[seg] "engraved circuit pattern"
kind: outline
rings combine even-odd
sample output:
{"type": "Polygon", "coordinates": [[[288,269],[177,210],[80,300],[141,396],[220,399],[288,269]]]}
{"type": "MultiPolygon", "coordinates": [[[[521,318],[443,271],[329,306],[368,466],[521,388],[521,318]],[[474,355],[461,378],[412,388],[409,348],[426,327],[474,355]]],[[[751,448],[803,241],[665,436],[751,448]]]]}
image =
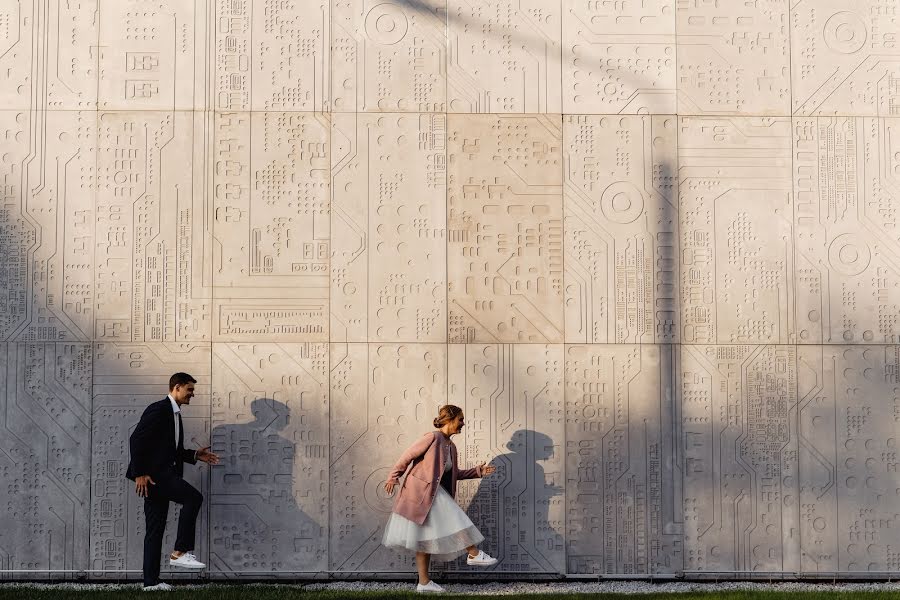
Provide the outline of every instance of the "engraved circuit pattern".
{"type": "Polygon", "coordinates": [[[676,448],[678,427],[674,402],[673,373],[674,347],[667,345],[622,345],[571,345],[566,347],[565,365],[566,387],[566,479],[568,571],[580,573],[621,573],[635,575],[676,573],[683,569],[682,533],[681,452],[676,448]],[[632,397],[647,399],[632,403],[632,397]]]}
{"type": "MultiPolygon", "coordinates": [[[[464,407],[468,426],[456,440],[463,467],[491,461],[496,476],[460,484],[458,500],[485,536],[484,549],[500,559],[489,577],[544,575],[893,577],[900,570],[897,455],[900,373],[900,14],[896,0],[518,0],[0,0],[0,578],[136,578],[142,562],[143,506],[125,477],[129,434],[147,404],[163,397],[168,376],[183,369],[200,381],[184,419],[189,447],[213,446],[223,463],[185,469],[205,497],[196,549],[211,578],[406,576],[414,571],[413,557],[379,545],[392,503],[381,487],[398,456],[448,401],[464,407]]],[[[484,576],[458,561],[434,564],[441,575],[484,576]]],[[[173,507],[166,546],[175,538],[173,507]]]]}
{"type": "Polygon", "coordinates": [[[565,117],[564,136],[568,141],[565,160],[565,270],[566,341],[589,343],[647,343],[676,341],[679,336],[676,327],[678,294],[677,271],[677,182],[674,170],[676,147],[676,119],[668,117],[601,117],[581,115],[565,117]]]}
{"type": "Polygon", "coordinates": [[[799,570],[801,535],[800,531],[797,432],[797,349],[793,346],[716,345],[706,346],[683,346],[677,371],[681,379],[678,388],[682,442],[684,546],[684,572],[795,572],[799,570]]]}

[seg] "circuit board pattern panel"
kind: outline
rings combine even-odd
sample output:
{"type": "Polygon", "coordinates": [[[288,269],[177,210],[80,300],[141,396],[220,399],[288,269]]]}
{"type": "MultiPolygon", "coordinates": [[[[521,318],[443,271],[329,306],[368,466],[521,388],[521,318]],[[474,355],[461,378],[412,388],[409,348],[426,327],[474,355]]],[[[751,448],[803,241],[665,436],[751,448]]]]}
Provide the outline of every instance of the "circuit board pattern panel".
{"type": "Polygon", "coordinates": [[[0,4],[0,107],[12,110],[88,110],[96,108],[98,73],[97,49],[99,32],[97,17],[98,0],[87,0],[80,2],[46,2],[38,0],[6,1],[0,4]]]}
{"type": "Polygon", "coordinates": [[[448,270],[449,338],[451,343],[498,342],[558,343],[563,341],[563,313],[561,120],[558,115],[522,116],[450,114],[449,119],[448,157],[449,161],[448,198],[448,270]]]}
{"type": "Polygon", "coordinates": [[[330,226],[329,169],[329,117],[326,113],[245,112],[217,114],[215,136],[215,198],[213,279],[215,287],[213,330],[215,341],[328,341],[330,226]]]}
{"type": "Polygon", "coordinates": [[[211,468],[210,505],[211,569],[226,576],[276,576],[281,573],[315,572],[327,570],[328,470],[328,345],[323,343],[278,344],[266,343],[215,343],[213,349],[211,449],[221,457],[221,463],[211,468]]]}
{"type": "Polygon", "coordinates": [[[432,421],[440,406],[447,403],[447,344],[354,344],[332,343],[330,354],[330,476],[331,480],[330,545],[330,571],[339,574],[382,572],[414,572],[415,566],[412,554],[387,549],[381,545],[384,528],[390,515],[394,500],[382,489],[393,466],[404,450],[422,435],[433,431],[432,421]]]}
{"type": "MultiPolygon", "coordinates": [[[[464,409],[466,427],[456,439],[460,469],[488,462],[498,470],[492,475],[457,485],[457,500],[486,539],[480,547],[500,561],[491,571],[518,573],[565,573],[565,489],[563,361],[563,346],[539,344],[449,345],[449,378],[448,401],[464,409]]],[[[463,561],[447,564],[450,570],[468,570],[463,561]]]]}
{"type": "Polygon", "coordinates": [[[447,0],[418,0],[407,2],[382,2],[378,0],[333,0],[331,17],[331,110],[337,112],[444,112],[447,105],[447,0]]]}
{"type": "Polygon", "coordinates": [[[897,243],[900,233],[897,217],[900,206],[900,120],[857,117],[794,118],[794,182],[796,198],[796,309],[799,343],[898,343],[900,338],[900,247],[897,243]]]}
{"type": "Polygon", "coordinates": [[[563,3],[563,109],[565,113],[614,114],[674,114],[676,110],[676,30],[675,7],[678,0],[650,0],[638,3],[618,2],[596,2],[592,0],[568,0],[563,3]]]}
{"type": "Polygon", "coordinates": [[[99,108],[109,110],[209,110],[206,88],[212,65],[207,58],[212,31],[208,31],[210,5],[209,1],[159,0],[97,0],[99,4],[99,108]]]}
{"type": "Polygon", "coordinates": [[[206,157],[202,144],[204,126],[211,126],[211,116],[198,112],[174,112],[130,111],[100,113],[96,242],[96,314],[94,340],[111,342],[147,342],[208,341],[211,336],[211,245],[206,198],[206,157]]]}
{"type": "Polygon", "coordinates": [[[564,119],[565,159],[565,287],[566,341],[572,343],[643,343],[677,341],[678,287],[676,138],[677,118],[654,116],[603,117],[583,115],[566,115],[564,119]]]}
{"type": "Polygon", "coordinates": [[[794,343],[792,241],[793,207],[791,185],[791,144],[789,119],[755,118],[733,118],[729,119],[684,117],[680,119],[678,143],[680,210],[682,343],[794,343]]]}
{"type": "Polygon", "coordinates": [[[802,546],[802,571],[806,573],[839,572],[860,575],[895,572],[900,568],[897,499],[900,494],[897,454],[897,433],[900,416],[900,346],[826,346],[798,347],[800,529],[802,546]]]}
{"type": "Polygon", "coordinates": [[[897,42],[900,17],[895,0],[801,0],[791,5],[791,47],[793,111],[795,115],[812,116],[842,115],[895,117],[900,115],[900,46],[897,42]]]}
{"type": "Polygon", "coordinates": [[[329,2],[322,0],[287,2],[276,0],[215,0],[215,105],[218,110],[229,111],[260,110],[320,111],[327,109],[330,41],[329,2]]]}
{"type": "Polygon", "coordinates": [[[684,572],[797,572],[800,560],[799,502],[798,475],[796,346],[719,345],[715,346],[683,345],[677,372],[679,379],[680,441],[683,463],[684,572]]]}
{"type": "Polygon", "coordinates": [[[333,341],[446,342],[446,115],[433,113],[348,114],[334,113],[332,125],[332,183],[331,334],[333,341]]]}
{"type": "Polygon", "coordinates": [[[561,31],[562,3],[558,0],[493,1],[483,0],[448,0],[448,63],[447,78],[449,111],[463,113],[561,113],[561,31]]]}
{"type": "Polygon", "coordinates": [[[674,351],[672,346],[622,345],[567,345],[565,349],[566,429],[567,573],[590,574],[623,574],[637,576],[679,573],[683,569],[681,471],[676,456],[676,436],[677,428],[673,379],[674,351]]]}
{"type": "MultiPolygon", "coordinates": [[[[172,373],[185,371],[197,379],[196,392],[189,405],[183,407],[184,447],[196,449],[210,445],[210,406],[209,401],[211,352],[209,344],[178,344],[156,343],[142,344],[94,343],[94,359],[92,441],[90,548],[90,568],[116,577],[115,571],[126,569],[140,571],[142,567],[143,541],[145,531],[144,502],[135,492],[134,483],[125,477],[130,457],[129,438],[147,406],[166,397],[168,380],[172,373]]],[[[184,478],[205,496],[198,521],[195,553],[202,562],[207,562],[208,500],[208,466],[199,461],[196,466],[185,465],[184,478]]],[[[179,504],[170,504],[163,548],[172,548],[176,538],[179,504]]],[[[163,561],[163,575],[177,571],[163,561]]]]}
{"type": "Polygon", "coordinates": [[[90,343],[63,343],[0,343],[0,387],[2,406],[0,436],[0,475],[4,483],[0,496],[0,570],[23,570],[18,574],[4,574],[4,578],[36,579],[46,576],[48,570],[86,569],[89,540],[91,437],[91,391],[92,357],[90,343]]]}
{"type": "Polygon", "coordinates": [[[676,0],[678,110],[679,114],[784,115],[790,115],[791,92],[789,10],[789,0],[762,0],[751,2],[720,2],[716,0],[676,0]]]}
{"type": "MultiPolygon", "coordinates": [[[[897,0],[641,0],[0,0],[0,476],[0,569],[10,578],[137,577],[143,553],[144,505],[125,476],[129,436],[146,406],[164,397],[170,374],[187,370],[201,381],[184,417],[188,446],[211,445],[224,456],[220,467],[187,467],[185,476],[207,496],[197,530],[199,551],[213,578],[361,577],[414,573],[413,556],[380,545],[392,502],[382,489],[392,465],[448,400],[465,408],[467,425],[456,441],[462,466],[493,461],[497,475],[460,484],[458,499],[501,562],[487,571],[503,578],[529,573],[596,576],[831,575],[868,579],[900,571],[896,443],[900,404],[900,9],[897,0]]],[[[459,559],[437,567],[436,573],[470,573],[459,559]]],[[[173,545],[178,509],[171,507],[165,547],[173,545]]]]}
{"type": "Polygon", "coordinates": [[[0,255],[2,259],[0,286],[0,339],[24,341],[90,341],[93,324],[94,211],[96,186],[96,113],[88,111],[0,111],[0,133],[4,140],[0,171],[0,255]]]}

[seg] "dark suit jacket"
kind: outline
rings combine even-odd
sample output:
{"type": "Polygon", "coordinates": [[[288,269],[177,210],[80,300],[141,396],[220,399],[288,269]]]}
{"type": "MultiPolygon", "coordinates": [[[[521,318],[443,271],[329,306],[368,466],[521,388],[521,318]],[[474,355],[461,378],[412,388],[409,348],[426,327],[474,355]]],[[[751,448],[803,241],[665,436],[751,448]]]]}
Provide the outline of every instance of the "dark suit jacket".
{"type": "Polygon", "coordinates": [[[178,476],[183,476],[183,463],[196,464],[195,450],[185,450],[184,445],[184,434],[183,419],[177,446],[175,442],[175,419],[170,401],[167,397],[148,406],[130,437],[130,462],[125,476],[134,481],[138,476],[149,475],[154,479],[166,470],[174,471],[178,476]]]}

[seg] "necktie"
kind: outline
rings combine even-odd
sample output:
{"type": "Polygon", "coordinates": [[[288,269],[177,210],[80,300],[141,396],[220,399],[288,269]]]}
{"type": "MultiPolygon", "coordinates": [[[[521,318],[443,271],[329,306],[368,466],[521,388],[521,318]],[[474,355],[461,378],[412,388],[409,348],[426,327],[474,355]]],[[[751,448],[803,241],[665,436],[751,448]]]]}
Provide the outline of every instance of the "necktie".
{"type": "Polygon", "coordinates": [[[180,411],[175,413],[176,417],[176,448],[182,447],[183,443],[183,425],[180,411]]]}

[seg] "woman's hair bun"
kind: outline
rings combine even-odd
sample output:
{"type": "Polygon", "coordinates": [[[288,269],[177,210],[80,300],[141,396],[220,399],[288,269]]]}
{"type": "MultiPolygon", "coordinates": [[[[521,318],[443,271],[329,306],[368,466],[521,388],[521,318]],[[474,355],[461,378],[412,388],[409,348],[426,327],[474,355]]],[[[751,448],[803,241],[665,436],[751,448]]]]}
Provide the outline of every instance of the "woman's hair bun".
{"type": "Polygon", "coordinates": [[[460,407],[448,404],[440,407],[438,416],[433,421],[434,428],[439,428],[452,421],[463,412],[460,407]]]}

